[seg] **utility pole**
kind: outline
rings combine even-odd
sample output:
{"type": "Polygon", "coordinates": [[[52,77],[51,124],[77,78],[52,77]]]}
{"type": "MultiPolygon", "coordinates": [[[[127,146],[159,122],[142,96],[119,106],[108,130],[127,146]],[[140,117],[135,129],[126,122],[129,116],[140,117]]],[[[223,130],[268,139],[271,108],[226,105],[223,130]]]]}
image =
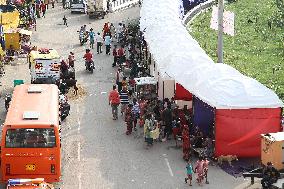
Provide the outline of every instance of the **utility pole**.
{"type": "Polygon", "coordinates": [[[223,20],[224,4],[224,0],[218,0],[218,47],[217,51],[218,57],[218,63],[223,63],[223,20]]]}

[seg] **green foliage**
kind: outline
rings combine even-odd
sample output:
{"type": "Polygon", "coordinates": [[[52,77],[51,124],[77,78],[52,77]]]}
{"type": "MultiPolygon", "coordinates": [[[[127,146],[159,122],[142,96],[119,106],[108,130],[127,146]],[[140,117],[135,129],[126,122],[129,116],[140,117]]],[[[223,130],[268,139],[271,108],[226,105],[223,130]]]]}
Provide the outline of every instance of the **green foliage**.
{"type": "MultiPolygon", "coordinates": [[[[224,35],[224,63],[231,65],[245,75],[254,78],[276,92],[281,99],[284,100],[284,51],[283,47],[284,41],[284,36],[283,27],[278,27],[275,22],[275,15],[272,20],[272,16],[276,13],[280,14],[279,5],[282,7],[284,16],[284,0],[268,0],[264,1],[254,0],[239,0],[234,3],[226,4],[225,9],[235,13],[235,37],[224,35]],[[278,5],[274,2],[281,2],[278,5]]],[[[201,14],[188,26],[191,33],[201,46],[216,63],[217,60],[217,31],[210,29],[210,22],[212,10],[210,10],[202,14],[201,14]]]]}

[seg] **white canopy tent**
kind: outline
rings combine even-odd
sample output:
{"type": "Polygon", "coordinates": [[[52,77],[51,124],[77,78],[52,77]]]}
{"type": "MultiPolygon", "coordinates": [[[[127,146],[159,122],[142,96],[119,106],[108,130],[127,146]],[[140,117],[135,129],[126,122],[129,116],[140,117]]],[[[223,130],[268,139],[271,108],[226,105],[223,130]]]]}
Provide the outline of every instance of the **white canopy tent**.
{"type": "Polygon", "coordinates": [[[140,27],[142,31],[145,29],[144,35],[150,49],[153,57],[159,69],[163,71],[197,97],[211,106],[217,109],[238,109],[261,108],[272,108],[283,107],[283,103],[274,92],[255,80],[245,76],[230,66],[223,64],[215,64],[212,60],[199,45],[198,42],[189,35],[180,18],[179,1],[169,0],[144,0],[140,15],[140,27]]]}

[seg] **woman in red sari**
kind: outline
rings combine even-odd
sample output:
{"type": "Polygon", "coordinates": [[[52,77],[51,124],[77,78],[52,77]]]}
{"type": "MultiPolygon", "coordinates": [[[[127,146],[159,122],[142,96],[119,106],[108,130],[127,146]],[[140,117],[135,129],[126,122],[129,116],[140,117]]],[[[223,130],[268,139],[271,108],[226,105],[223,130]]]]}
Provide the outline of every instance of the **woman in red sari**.
{"type": "Polygon", "coordinates": [[[184,125],[182,133],[183,146],[182,144],[183,152],[183,159],[187,161],[189,160],[190,152],[190,142],[189,133],[189,129],[187,125],[184,125]]]}
{"type": "Polygon", "coordinates": [[[108,22],[104,24],[103,31],[103,39],[104,39],[106,34],[110,32],[109,22],[108,24],[108,22]]]}

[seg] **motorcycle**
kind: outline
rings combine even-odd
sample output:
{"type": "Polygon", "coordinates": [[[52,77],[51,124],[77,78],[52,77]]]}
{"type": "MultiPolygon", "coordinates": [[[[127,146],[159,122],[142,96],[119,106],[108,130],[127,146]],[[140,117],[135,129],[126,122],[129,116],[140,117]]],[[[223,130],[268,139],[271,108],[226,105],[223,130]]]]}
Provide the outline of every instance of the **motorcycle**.
{"type": "Polygon", "coordinates": [[[70,110],[70,104],[66,102],[66,103],[60,105],[60,115],[61,121],[63,121],[67,118],[70,113],[69,114],[70,110]]]}
{"type": "Polygon", "coordinates": [[[11,94],[7,94],[5,98],[5,108],[7,112],[9,107],[9,106],[12,99],[12,98],[11,94]]]}
{"type": "Polygon", "coordinates": [[[62,94],[60,95],[59,96],[59,105],[60,115],[61,121],[65,120],[68,116],[70,113],[70,103],[69,105],[68,100],[66,96],[62,94]]]}
{"type": "Polygon", "coordinates": [[[88,35],[87,32],[85,33],[80,32],[79,35],[79,39],[81,47],[82,46],[87,43],[88,39],[88,35]]]}
{"type": "Polygon", "coordinates": [[[94,63],[93,61],[87,62],[89,61],[85,61],[85,64],[86,70],[91,72],[92,74],[93,72],[94,68],[95,70],[94,63]]]}

